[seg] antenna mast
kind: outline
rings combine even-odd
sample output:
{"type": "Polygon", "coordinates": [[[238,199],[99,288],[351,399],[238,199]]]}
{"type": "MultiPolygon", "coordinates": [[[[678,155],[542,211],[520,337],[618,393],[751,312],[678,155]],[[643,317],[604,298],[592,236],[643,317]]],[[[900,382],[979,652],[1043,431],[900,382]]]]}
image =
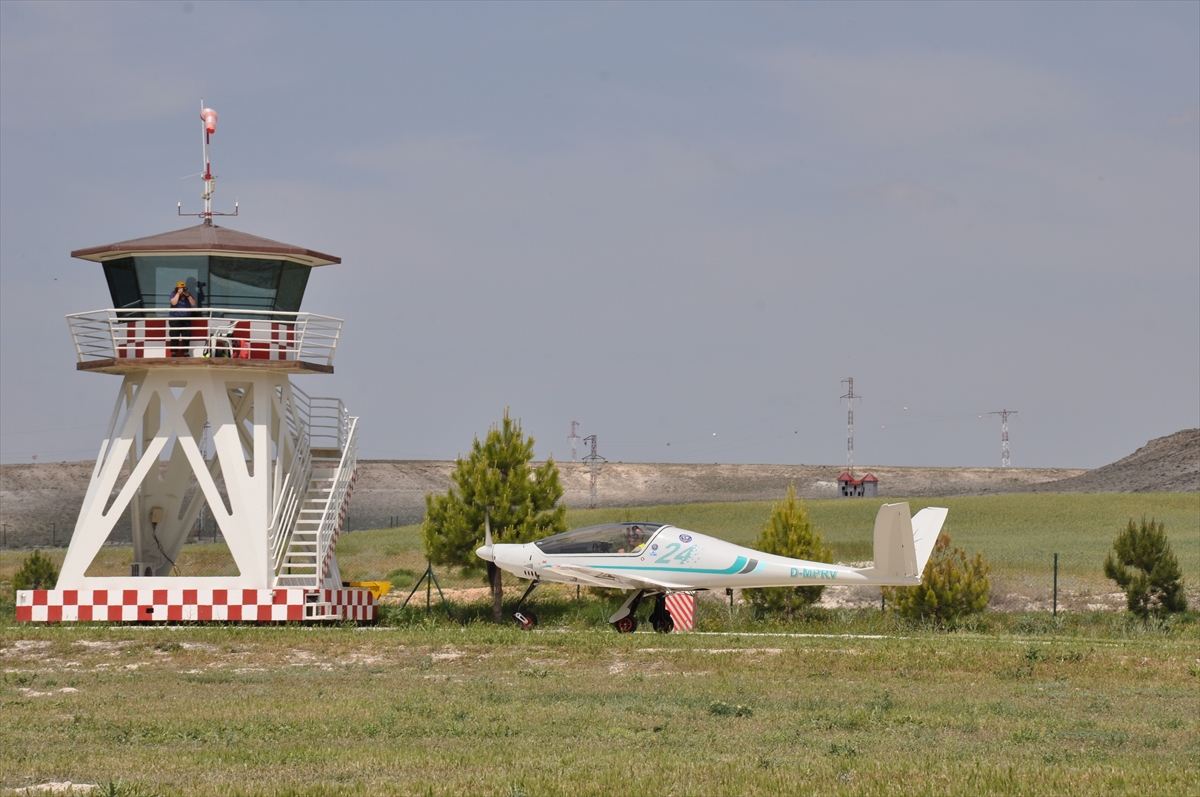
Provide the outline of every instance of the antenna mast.
{"type": "Polygon", "coordinates": [[[578,422],[576,421],[571,421],[571,433],[568,438],[571,443],[571,462],[577,462],[577,443],[579,439],[577,432],[578,422]]]}
{"type": "Polygon", "coordinates": [[[853,476],[854,442],[854,433],[853,400],[863,398],[859,395],[855,395],[853,389],[853,377],[845,379],[841,382],[848,384],[848,393],[839,398],[848,399],[847,434],[847,471],[852,478],[853,476]]]}
{"type": "Polygon", "coordinates": [[[590,443],[590,453],[582,459],[590,464],[590,503],[589,508],[596,509],[597,491],[598,463],[607,461],[597,454],[597,435],[591,435],[583,439],[585,445],[590,443]]]}
{"type": "Polygon", "coordinates": [[[205,226],[212,226],[212,216],[238,216],[238,204],[235,200],[235,209],[233,213],[216,213],[212,212],[211,199],[215,189],[215,182],[216,178],[212,173],[209,149],[210,145],[210,136],[215,133],[218,116],[213,109],[205,107],[203,98],[201,98],[201,108],[200,117],[203,123],[202,146],[202,157],[204,170],[201,175],[205,183],[205,188],[201,196],[205,203],[204,213],[195,213],[183,214],[181,208],[181,202],[177,204],[177,214],[181,216],[198,216],[202,218],[205,226]]]}
{"type": "Polygon", "coordinates": [[[1004,409],[1000,411],[987,413],[991,415],[1000,415],[1002,422],[1002,467],[1010,467],[1010,452],[1009,445],[1008,416],[1017,414],[1017,411],[1011,411],[1004,409]]]}

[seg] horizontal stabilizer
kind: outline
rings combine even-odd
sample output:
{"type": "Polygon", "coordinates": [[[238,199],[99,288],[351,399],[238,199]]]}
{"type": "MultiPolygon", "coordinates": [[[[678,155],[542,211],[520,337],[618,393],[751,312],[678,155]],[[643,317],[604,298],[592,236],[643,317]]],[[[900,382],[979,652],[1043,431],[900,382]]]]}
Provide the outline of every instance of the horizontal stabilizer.
{"type": "Polygon", "coordinates": [[[939,535],[948,513],[948,509],[940,507],[928,507],[921,510],[912,518],[911,523],[918,570],[918,575],[922,574],[939,535]]]}

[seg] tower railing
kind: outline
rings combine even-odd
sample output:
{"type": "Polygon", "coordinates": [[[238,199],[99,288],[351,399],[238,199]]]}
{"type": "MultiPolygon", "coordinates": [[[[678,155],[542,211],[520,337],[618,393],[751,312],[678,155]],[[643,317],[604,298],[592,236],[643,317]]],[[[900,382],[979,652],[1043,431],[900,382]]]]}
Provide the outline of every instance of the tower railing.
{"type": "Polygon", "coordinates": [[[343,320],[335,318],[302,312],[261,311],[225,308],[195,308],[184,318],[170,318],[168,308],[149,309],[108,309],[71,314],[67,318],[79,363],[113,359],[144,359],[167,358],[183,349],[187,356],[280,361],[301,361],[332,366],[343,320]]]}

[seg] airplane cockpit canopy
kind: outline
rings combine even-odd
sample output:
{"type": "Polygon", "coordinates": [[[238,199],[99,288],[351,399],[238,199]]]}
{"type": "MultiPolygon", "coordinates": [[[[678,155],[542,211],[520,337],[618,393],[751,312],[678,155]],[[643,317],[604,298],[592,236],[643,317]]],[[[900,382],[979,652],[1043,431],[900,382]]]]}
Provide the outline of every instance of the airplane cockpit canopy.
{"type": "Polygon", "coordinates": [[[632,553],[640,552],[665,524],[633,522],[603,524],[577,529],[549,537],[534,543],[545,554],[632,553]]]}

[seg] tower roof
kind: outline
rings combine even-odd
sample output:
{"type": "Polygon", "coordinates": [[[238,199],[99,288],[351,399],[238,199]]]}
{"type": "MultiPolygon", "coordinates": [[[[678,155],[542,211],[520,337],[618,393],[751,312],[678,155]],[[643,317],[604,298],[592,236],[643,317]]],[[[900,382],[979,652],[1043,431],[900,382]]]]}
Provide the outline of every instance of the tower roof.
{"type": "Polygon", "coordinates": [[[136,254],[168,254],[185,252],[257,255],[270,255],[310,266],[317,266],[341,263],[341,259],[335,256],[214,225],[202,224],[195,226],[156,235],[71,251],[72,257],[99,262],[136,254]]]}

